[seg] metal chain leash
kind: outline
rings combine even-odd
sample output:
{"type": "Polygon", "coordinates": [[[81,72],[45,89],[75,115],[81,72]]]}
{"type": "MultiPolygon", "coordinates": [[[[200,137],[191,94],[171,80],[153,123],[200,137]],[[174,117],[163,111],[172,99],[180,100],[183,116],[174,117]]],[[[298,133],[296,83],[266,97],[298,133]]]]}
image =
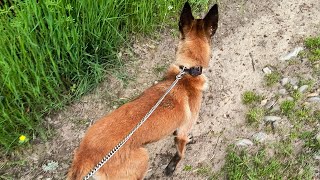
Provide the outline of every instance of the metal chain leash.
{"type": "Polygon", "coordinates": [[[111,157],[123,146],[138,128],[145,122],[156,109],[167,95],[174,87],[177,83],[182,77],[185,73],[185,67],[183,67],[177,76],[175,80],[164,94],[158,101],[144,117],[139,122],[124,139],[111,150],[95,167],[83,178],[83,180],[87,180],[95,174],[111,157]]]}

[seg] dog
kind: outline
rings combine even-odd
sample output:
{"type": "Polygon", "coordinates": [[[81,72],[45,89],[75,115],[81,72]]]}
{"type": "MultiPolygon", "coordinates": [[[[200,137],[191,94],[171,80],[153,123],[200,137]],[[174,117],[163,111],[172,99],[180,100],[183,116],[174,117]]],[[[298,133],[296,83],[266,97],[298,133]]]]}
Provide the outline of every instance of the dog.
{"type": "Polygon", "coordinates": [[[93,177],[96,179],[143,179],[147,173],[149,156],[147,151],[143,146],[149,143],[155,142],[171,134],[175,134],[174,141],[178,150],[164,171],[167,176],[172,175],[181,159],[185,156],[186,145],[190,140],[188,136],[190,130],[198,118],[202,99],[202,92],[206,89],[207,83],[207,78],[202,72],[202,68],[207,68],[211,57],[211,39],[218,27],[218,4],[214,5],[203,19],[194,19],[191,8],[187,1],[182,10],[179,23],[180,39],[176,55],[176,61],[169,67],[163,80],[144,91],[141,95],[134,100],[125,104],[99,120],[88,129],[78,149],[76,149],[73,161],[68,173],[67,179],[72,180],[76,180],[83,179],[102,159],[109,152],[125,137],[150,110],[173,82],[182,68],[186,72],[176,85],[164,99],[159,106],[147,120],[132,136],[127,142],[93,177]]]}

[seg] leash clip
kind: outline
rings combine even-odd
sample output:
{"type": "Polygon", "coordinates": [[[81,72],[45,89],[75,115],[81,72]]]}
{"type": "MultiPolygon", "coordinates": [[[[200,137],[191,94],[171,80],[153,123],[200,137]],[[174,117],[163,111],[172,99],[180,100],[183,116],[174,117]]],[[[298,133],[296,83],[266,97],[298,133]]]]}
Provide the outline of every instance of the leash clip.
{"type": "Polygon", "coordinates": [[[186,72],[185,71],[186,67],[184,65],[178,75],[176,75],[176,79],[180,80],[182,77],[186,72]]]}

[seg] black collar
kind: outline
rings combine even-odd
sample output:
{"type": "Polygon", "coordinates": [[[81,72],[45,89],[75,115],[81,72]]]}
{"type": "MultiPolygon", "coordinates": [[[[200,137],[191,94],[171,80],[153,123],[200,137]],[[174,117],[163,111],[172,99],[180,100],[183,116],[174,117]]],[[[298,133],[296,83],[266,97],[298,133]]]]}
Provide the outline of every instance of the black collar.
{"type": "Polygon", "coordinates": [[[189,69],[183,66],[179,66],[180,69],[183,69],[183,67],[185,72],[190,74],[190,75],[194,77],[197,76],[201,75],[202,73],[202,67],[200,66],[196,66],[189,68],[189,69]]]}

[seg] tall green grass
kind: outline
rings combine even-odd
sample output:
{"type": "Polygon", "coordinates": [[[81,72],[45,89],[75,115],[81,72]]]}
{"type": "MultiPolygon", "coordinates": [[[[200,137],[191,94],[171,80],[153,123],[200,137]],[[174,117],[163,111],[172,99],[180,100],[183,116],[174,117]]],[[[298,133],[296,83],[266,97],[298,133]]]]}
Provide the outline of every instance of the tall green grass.
{"type": "MultiPolygon", "coordinates": [[[[149,33],[162,27],[164,22],[170,22],[173,14],[177,15],[184,1],[164,0],[155,1],[141,0],[79,0],[75,1],[69,0],[25,0],[5,2],[0,6],[0,151],[10,151],[19,145],[19,136],[24,135],[31,140],[35,137],[46,137],[43,117],[51,111],[61,107],[67,103],[94,88],[104,77],[106,73],[112,72],[124,63],[116,56],[119,47],[124,45],[128,36],[134,32],[149,33]]],[[[177,17],[173,20],[177,23],[177,17]]]]}

